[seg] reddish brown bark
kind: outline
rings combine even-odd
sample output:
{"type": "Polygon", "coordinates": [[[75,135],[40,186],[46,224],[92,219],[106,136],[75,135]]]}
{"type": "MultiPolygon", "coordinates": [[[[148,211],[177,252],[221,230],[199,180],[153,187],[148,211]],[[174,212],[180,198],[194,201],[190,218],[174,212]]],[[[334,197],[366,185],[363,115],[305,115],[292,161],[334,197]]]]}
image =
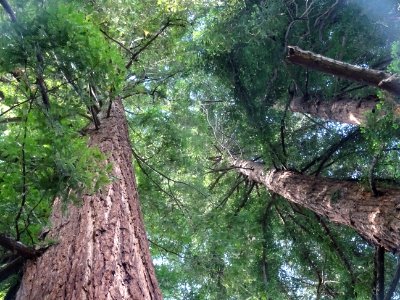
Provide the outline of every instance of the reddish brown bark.
{"type": "Polygon", "coordinates": [[[108,156],[108,162],[113,164],[113,182],[94,195],[83,197],[83,202],[81,206],[69,206],[67,212],[62,212],[60,200],[56,200],[53,208],[52,223],[52,229],[48,236],[58,243],[51,247],[38,259],[29,261],[25,268],[21,286],[17,295],[17,299],[135,299],[163,299],[156,280],[142,218],[131,160],[131,148],[129,143],[127,126],[121,101],[117,101],[113,105],[110,118],[104,119],[99,130],[92,130],[90,134],[90,145],[99,147],[108,156]]]}
{"type": "Polygon", "coordinates": [[[301,174],[291,171],[279,170],[265,171],[262,165],[249,161],[232,158],[231,163],[241,173],[253,181],[264,185],[270,190],[284,197],[291,202],[296,203],[326,217],[331,221],[352,227],[368,240],[377,245],[382,245],[386,250],[397,252],[400,248],[400,190],[392,189],[381,189],[382,196],[376,197],[369,190],[354,182],[320,178],[301,174]]]}
{"type": "Polygon", "coordinates": [[[400,79],[399,77],[383,71],[370,69],[346,63],[329,58],[309,51],[305,51],[295,46],[288,46],[288,53],[287,60],[293,63],[329,74],[334,75],[355,81],[365,83],[369,85],[378,87],[397,95],[400,95],[400,79]]]}

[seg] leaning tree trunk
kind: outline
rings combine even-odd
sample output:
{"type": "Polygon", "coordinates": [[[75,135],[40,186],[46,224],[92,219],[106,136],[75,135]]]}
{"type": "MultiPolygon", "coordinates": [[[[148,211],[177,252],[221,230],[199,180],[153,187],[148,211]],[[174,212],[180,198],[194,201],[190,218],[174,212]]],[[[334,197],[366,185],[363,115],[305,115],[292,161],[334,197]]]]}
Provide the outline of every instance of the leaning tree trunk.
{"type": "Polygon", "coordinates": [[[295,46],[288,46],[288,51],[287,60],[292,63],[304,66],[305,67],[323,72],[329,74],[334,75],[380,88],[396,95],[400,95],[400,77],[383,71],[370,69],[364,67],[353,65],[326,57],[309,51],[305,51],[295,46]]]}
{"type": "Polygon", "coordinates": [[[27,263],[20,288],[17,294],[17,299],[97,299],[163,299],[156,280],[143,223],[131,160],[131,148],[129,143],[127,126],[121,101],[115,101],[109,119],[104,119],[99,130],[92,130],[90,134],[90,145],[99,147],[108,157],[108,162],[113,165],[113,182],[102,188],[100,192],[91,196],[84,196],[81,206],[70,205],[65,213],[58,198],[55,202],[51,219],[52,228],[49,234],[50,238],[56,241],[42,256],[27,263]]]}
{"type": "MultiPolygon", "coordinates": [[[[291,111],[309,114],[315,117],[333,121],[357,125],[364,124],[367,122],[367,117],[368,113],[376,113],[376,106],[380,100],[376,97],[370,97],[363,99],[356,100],[347,98],[330,100],[328,101],[314,98],[310,99],[306,99],[305,97],[296,97],[291,101],[290,106],[291,111]]],[[[396,116],[400,116],[400,106],[396,104],[392,111],[396,116]]]]}
{"type": "Polygon", "coordinates": [[[264,185],[270,190],[284,197],[288,200],[307,208],[318,214],[326,217],[331,221],[352,227],[368,240],[375,244],[380,245],[390,251],[397,252],[400,248],[400,190],[391,189],[381,190],[382,195],[377,197],[358,183],[313,177],[291,171],[281,170],[265,171],[262,165],[249,161],[232,158],[231,163],[238,171],[250,180],[264,185]]]}

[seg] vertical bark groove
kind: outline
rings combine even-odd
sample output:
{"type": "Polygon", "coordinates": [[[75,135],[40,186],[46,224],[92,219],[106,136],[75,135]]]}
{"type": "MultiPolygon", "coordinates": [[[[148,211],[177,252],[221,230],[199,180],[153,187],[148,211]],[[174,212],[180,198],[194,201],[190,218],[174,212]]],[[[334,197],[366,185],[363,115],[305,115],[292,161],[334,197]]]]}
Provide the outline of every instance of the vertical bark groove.
{"type": "Polygon", "coordinates": [[[52,222],[52,229],[49,234],[49,238],[59,242],[49,249],[39,259],[29,261],[26,266],[20,290],[17,295],[17,299],[144,299],[163,299],[156,280],[140,209],[134,174],[131,163],[131,148],[129,143],[127,126],[121,101],[114,101],[110,118],[104,119],[99,130],[93,130],[90,134],[90,145],[97,146],[108,156],[108,163],[113,163],[113,182],[96,194],[83,196],[83,202],[80,207],[69,205],[67,212],[62,212],[60,200],[56,199],[53,209],[52,222]]]}

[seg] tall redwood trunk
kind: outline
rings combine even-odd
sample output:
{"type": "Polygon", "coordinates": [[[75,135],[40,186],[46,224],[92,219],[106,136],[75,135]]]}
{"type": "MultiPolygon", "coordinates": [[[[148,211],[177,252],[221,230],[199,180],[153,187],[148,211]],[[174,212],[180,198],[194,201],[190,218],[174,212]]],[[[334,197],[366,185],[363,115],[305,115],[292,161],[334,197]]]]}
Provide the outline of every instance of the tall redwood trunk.
{"type": "MultiPolygon", "coordinates": [[[[352,99],[338,99],[330,101],[325,101],[317,99],[309,99],[307,100],[303,97],[296,97],[291,101],[290,106],[291,111],[296,112],[306,113],[319,118],[350,124],[359,125],[367,122],[366,114],[373,112],[379,100],[379,99],[373,97],[365,99],[356,100],[352,99]]],[[[400,111],[400,107],[396,106],[394,112],[398,115],[400,111]]]]}
{"type": "Polygon", "coordinates": [[[366,188],[362,187],[359,183],[320,178],[300,174],[292,171],[279,170],[265,171],[262,165],[253,162],[236,159],[231,159],[232,165],[236,167],[239,172],[253,181],[264,185],[270,190],[284,197],[288,200],[307,208],[335,222],[352,227],[368,240],[390,251],[397,252],[400,248],[400,190],[391,189],[381,190],[382,196],[376,197],[366,188]]]}
{"type": "Polygon", "coordinates": [[[69,205],[67,212],[62,212],[60,201],[56,200],[51,218],[52,228],[48,236],[58,243],[51,247],[38,259],[29,261],[25,268],[21,286],[16,299],[69,299],[138,299],[163,299],[156,280],[142,218],[132,165],[127,126],[122,104],[119,100],[113,103],[110,119],[104,119],[99,130],[90,132],[90,145],[97,146],[107,155],[109,163],[113,165],[113,182],[93,196],[84,196],[82,206],[69,205]]]}

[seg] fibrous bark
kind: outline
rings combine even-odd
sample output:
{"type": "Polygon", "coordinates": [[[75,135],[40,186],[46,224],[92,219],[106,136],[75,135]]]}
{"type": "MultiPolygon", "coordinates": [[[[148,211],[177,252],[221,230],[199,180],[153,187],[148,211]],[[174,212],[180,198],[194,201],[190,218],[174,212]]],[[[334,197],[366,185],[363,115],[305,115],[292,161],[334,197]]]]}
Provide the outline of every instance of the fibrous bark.
{"type": "Polygon", "coordinates": [[[67,211],[63,211],[60,199],[55,200],[51,219],[52,229],[47,236],[57,244],[52,246],[40,257],[27,263],[21,285],[17,295],[17,299],[136,299],[162,299],[153,268],[138,199],[131,159],[131,148],[129,143],[127,126],[121,101],[115,101],[112,107],[111,116],[103,121],[99,130],[90,130],[90,146],[97,146],[106,154],[108,162],[113,165],[113,181],[96,194],[83,196],[82,206],[69,205],[67,211]]]}
{"type": "Polygon", "coordinates": [[[295,46],[288,46],[288,51],[287,60],[295,64],[301,65],[305,67],[329,74],[339,76],[354,81],[365,83],[369,85],[377,87],[390,92],[396,95],[400,95],[400,77],[383,71],[370,69],[364,67],[353,65],[326,57],[309,51],[305,51],[295,46]]]}
{"type": "Polygon", "coordinates": [[[382,195],[376,198],[372,192],[355,182],[335,180],[304,175],[296,172],[285,170],[276,170],[266,171],[261,164],[235,158],[231,158],[230,162],[238,171],[250,180],[265,186],[270,190],[284,197],[291,202],[296,203],[313,211],[318,214],[327,218],[331,221],[351,227],[372,243],[383,246],[387,250],[394,252],[400,251],[400,190],[392,189],[382,189],[382,195]]]}
{"type": "MultiPolygon", "coordinates": [[[[367,123],[367,113],[375,112],[376,106],[379,102],[379,98],[371,97],[357,100],[348,98],[332,100],[333,101],[326,101],[319,99],[308,99],[304,97],[296,97],[291,101],[290,106],[291,111],[309,114],[313,116],[328,120],[351,124],[358,125],[367,123]]],[[[394,110],[395,114],[399,114],[400,110],[400,107],[394,110]]]]}

